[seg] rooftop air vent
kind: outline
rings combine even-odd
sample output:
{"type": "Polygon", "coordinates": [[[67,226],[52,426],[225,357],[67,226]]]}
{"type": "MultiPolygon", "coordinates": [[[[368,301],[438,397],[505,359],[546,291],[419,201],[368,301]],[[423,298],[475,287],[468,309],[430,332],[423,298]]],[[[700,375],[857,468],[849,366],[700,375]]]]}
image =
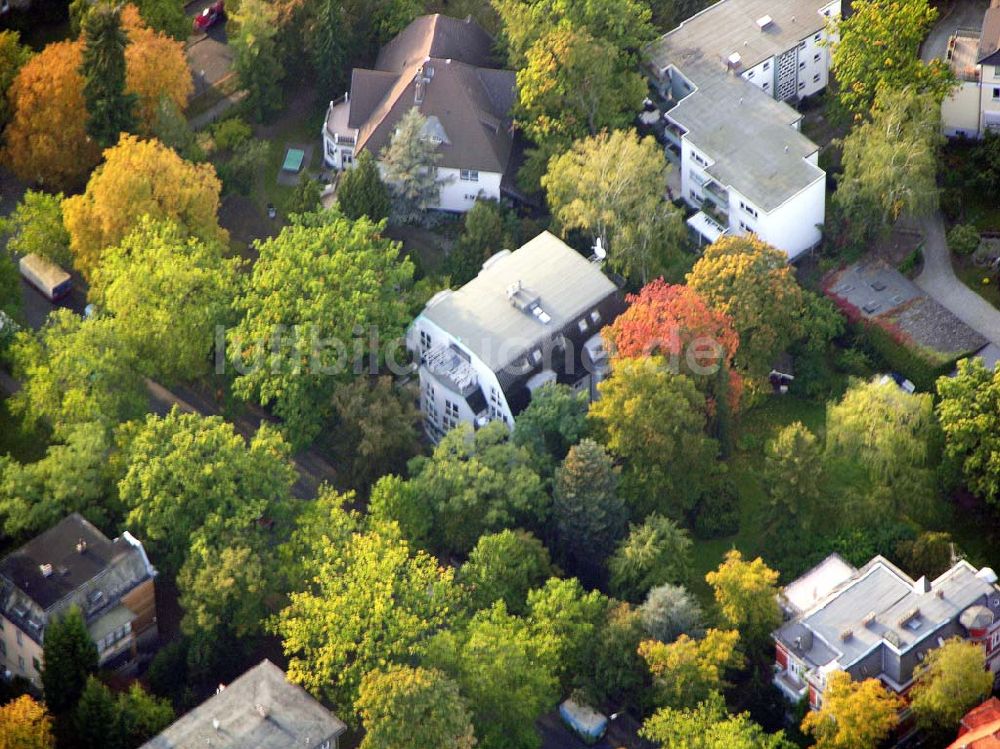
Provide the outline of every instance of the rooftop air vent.
{"type": "Polygon", "coordinates": [[[875,623],[877,619],[875,611],[871,611],[866,615],[862,621],[863,626],[867,628],[871,627],[875,623]]]}
{"type": "Polygon", "coordinates": [[[741,67],[742,59],[741,55],[737,52],[734,52],[728,56],[727,61],[727,67],[731,70],[737,70],[741,67]]]}
{"type": "Polygon", "coordinates": [[[840,632],[840,640],[845,642],[851,640],[853,637],[853,630],[848,628],[840,632]]]}
{"type": "Polygon", "coordinates": [[[47,578],[53,574],[53,567],[50,563],[40,564],[39,568],[42,575],[47,578]]]}
{"type": "Polygon", "coordinates": [[[76,551],[81,554],[87,551],[87,544],[86,540],[81,537],[78,541],[76,545],[76,551]]]}
{"type": "Polygon", "coordinates": [[[772,17],[769,15],[765,15],[757,19],[756,23],[759,29],[762,31],[766,30],[768,27],[772,25],[773,21],[772,17]]]}

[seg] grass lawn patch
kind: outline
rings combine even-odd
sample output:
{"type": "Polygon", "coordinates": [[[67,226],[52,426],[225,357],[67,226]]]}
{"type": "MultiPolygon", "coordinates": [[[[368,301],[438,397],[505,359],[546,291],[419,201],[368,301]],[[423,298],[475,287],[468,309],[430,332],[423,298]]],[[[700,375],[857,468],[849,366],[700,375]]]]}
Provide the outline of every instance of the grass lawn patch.
{"type": "Polygon", "coordinates": [[[952,264],[957,277],[967,286],[995,307],[1000,309],[1000,285],[996,276],[987,269],[976,267],[969,258],[958,258],[952,255],[952,264]],[[984,283],[984,279],[988,279],[988,283],[984,283]]]}

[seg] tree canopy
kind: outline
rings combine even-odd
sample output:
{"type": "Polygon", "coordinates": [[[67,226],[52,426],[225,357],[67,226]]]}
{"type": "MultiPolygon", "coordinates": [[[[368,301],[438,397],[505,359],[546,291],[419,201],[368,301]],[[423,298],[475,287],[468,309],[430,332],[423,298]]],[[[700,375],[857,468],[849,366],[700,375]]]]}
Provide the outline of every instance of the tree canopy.
{"type": "Polygon", "coordinates": [[[815,749],[875,749],[887,738],[898,722],[898,712],[903,704],[901,699],[886,689],[878,679],[869,679],[856,682],[845,672],[833,672],[828,678],[821,708],[817,711],[809,711],[802,723],[803,732],[815,738],[815,749]]]}
{"type": "Polygon", "coordinates": [[[959,362],[957,376],[940,378],[937,384],[938,400],[937,415],[945,437],[945,456],[957,465],[968,488],[994,505],[1000,504],[1000,368],[990,372],[977,356],[959,362]]]}
{"type": "Polygon", "coordinates": [[[702,638],[694,639],[683,633],[673,642],[668,644],[655,640],[642,641],[638,652],[645,659],[654,678],[655,700],[658,705],[676,709],[693,708],[713,694],[721,692],[725,685],[724,676],[726,670],[741,663],[736,651],[740,635],[735,631],[709,629],[702,638]]]}
{"type": "Polygon", "coordinates": [[[81,70],[84,80],[84,95],[88,116],[85,131],[104,149],[116,144],[121,133],[133,131],[135,124],[135,96],[125,93],[126,71],[125,49],[128,39],[122,27],[120,6],[114,6],[106,2],[99,2],[89,9],[82,20],[82,33],[84,47],[81,70]]]}
{"type": "Polygon", "coordinates": [[[34,254],[49,260],[65,269],[72,267],[72,257],[69,251],[69,236],[63,224],[61,205],[64,195],[31,190],[27,190],[9,217],[0,224],[0,231],[8,235],[7,250],[21,255],[34,254]]]}
{"type": "Polygon", "coordinates": [[[52,729],[52,720],[47,711],[45,705],[38,702],[29,695],[25,694],[0,707],[0,749],[54,749],[55,741],[52,729]]]}
{"type": "Polygon", "coordinates": [[[779,573],[769,568],[760,557],[746,562],[738,550],[732,549],[727,553],[724,561],[716,571],[708,572],[706,580],[713,590],[715,600],[726,625],[737,630],[746,644],[758,646],[768,641],[770,634],[783,621],[778,602],[778,581],[779,573]]]}
{"type": "Polygon", "coordinates": [[[229,42],[234,52],[233,67],[248,95],[246,101],[246,107],[251,116],[259,121],[264,121],[277,112],[282,102],[281,81],[285,73],[277,48],[275,38],[278,32],[278,10],[273,3],[262,0],[241,0],[236,12],[231,14],[230,21],[233,32],[229,42]]]}
{"type": "Polygon", "coordinates": [[[914,674],[916,682],[910,694],[910,704],[920,726],[938,735],[950,737],[966,712],[980,703],[989,696],[993,686],[993,673],[986,668],[985,652],[982,644],[953,637],[939,647],[926,652],[924,661],[918,665],[914,674]]]}
{"type": "Polygon", "coordinates": [[[749,713],[729,714],[724,701],[720,695],[715,693],[692,709],[679,710],[668,708],[661,709],[644,723],[640,733],[643,737],[660,745],[662,749],[791,749],[796,745],[784,737],[784,733],[768,734],[757,724],[751,720],[749,713]]]}
{"type": "Polygon", "coordinates": [[[690,570],[690,554],[692,543],[686,531],[667,518],[653,512],[642,523],[631,527],[628,537],[620,543],[608,563],[611,590],[621,598],[632,601],[641,601],[652,588],[667,583],[681,583],[687,580],[690,570]]]}
{"type": "Polygon", "coordinates": [[[685,235],[680,211],[665,198],[663,189],[670,168],[661,147],[652,137],[639,138],[633,130],[614,130],[576,141],[568,151],[552,159],[541,182],[554,218],[562,231],[582,231],[601,243],[608,255],[610,265],[626,276],[646,282],[678,256],[685,235]]]}
{"type": "Polygon", "coordinates": [[[8,98],[8,92],[21,67],[30,59],[32,53],[29,47],[21,43],[19,32],[11,30],[2,30],[0,34],[0,135],[11,119],[12,111],[8,98]]]}
{"type": "Polygon", "coordinates": [[[88,631],[83,615],[78,608],[72,607],[62,615],[53,618],[46,625],[41,676],[47,707],[55,713],[60,714],[74,707],[85,689],[88,677],[96,671],[98,663],[98,651],[88,631]]]}
{"type": "Polygon", "coordinates": [[[525,613],[528,592],[542,584],[553,572],[549,553],[543,544],[531,533],[521,530],[507,530],[481,536],[459,571],[459,580],[469,588],[472,605],[476,609],[487,609],[496,601],[503,601],[508,611],[519,615],[525,613]]]}
{"type": "Polygon", "coordinates": [[[383,174],[391,199],[393,220],[403,223],[423,223],[429,220],[428,211],[438,205],[441,183],[439,179],[437,165],[441,157],[437,143],[429,137],[426,131],[427,120],[416,107],[412,107],[400,120],[389,142],[379,155],[383,174]]]}
{"type": "Polygon", "coordinates": [[[370,151],[365,150],[359,155],[353,168],[346,171],[342,176],[337,187],[337,202],[344,215],[353,220],[366,216],[375,223],[389,217],[391,206],[388,189],[382,179],[376,162],[370,151]]]}

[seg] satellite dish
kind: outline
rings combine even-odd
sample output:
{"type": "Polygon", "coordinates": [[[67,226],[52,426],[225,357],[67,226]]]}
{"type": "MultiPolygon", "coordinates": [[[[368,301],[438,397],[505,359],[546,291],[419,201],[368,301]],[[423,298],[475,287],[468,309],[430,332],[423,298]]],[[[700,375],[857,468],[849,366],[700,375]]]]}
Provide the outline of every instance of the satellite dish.
{"type": "Polygon", "coordinates": [[[607,252],[603,246],[601,238],[597,238],[597,239],[593,249],[595,259],[599,260],[603,260],[607,257],[607,252]]]}

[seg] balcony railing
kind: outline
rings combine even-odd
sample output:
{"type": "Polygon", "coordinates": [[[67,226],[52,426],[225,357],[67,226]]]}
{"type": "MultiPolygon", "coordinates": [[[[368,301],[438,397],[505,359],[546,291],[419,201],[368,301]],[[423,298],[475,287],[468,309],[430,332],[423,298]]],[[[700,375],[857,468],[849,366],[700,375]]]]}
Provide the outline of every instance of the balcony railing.
{"type": "Polygon", "coordinates": [[[720,185],[715,180],[710,180],[703,185],[703,190],[706,196],[714,203],[717,208],[728,216],[729,204],[729,200],[728,191],[720,185]]]}

